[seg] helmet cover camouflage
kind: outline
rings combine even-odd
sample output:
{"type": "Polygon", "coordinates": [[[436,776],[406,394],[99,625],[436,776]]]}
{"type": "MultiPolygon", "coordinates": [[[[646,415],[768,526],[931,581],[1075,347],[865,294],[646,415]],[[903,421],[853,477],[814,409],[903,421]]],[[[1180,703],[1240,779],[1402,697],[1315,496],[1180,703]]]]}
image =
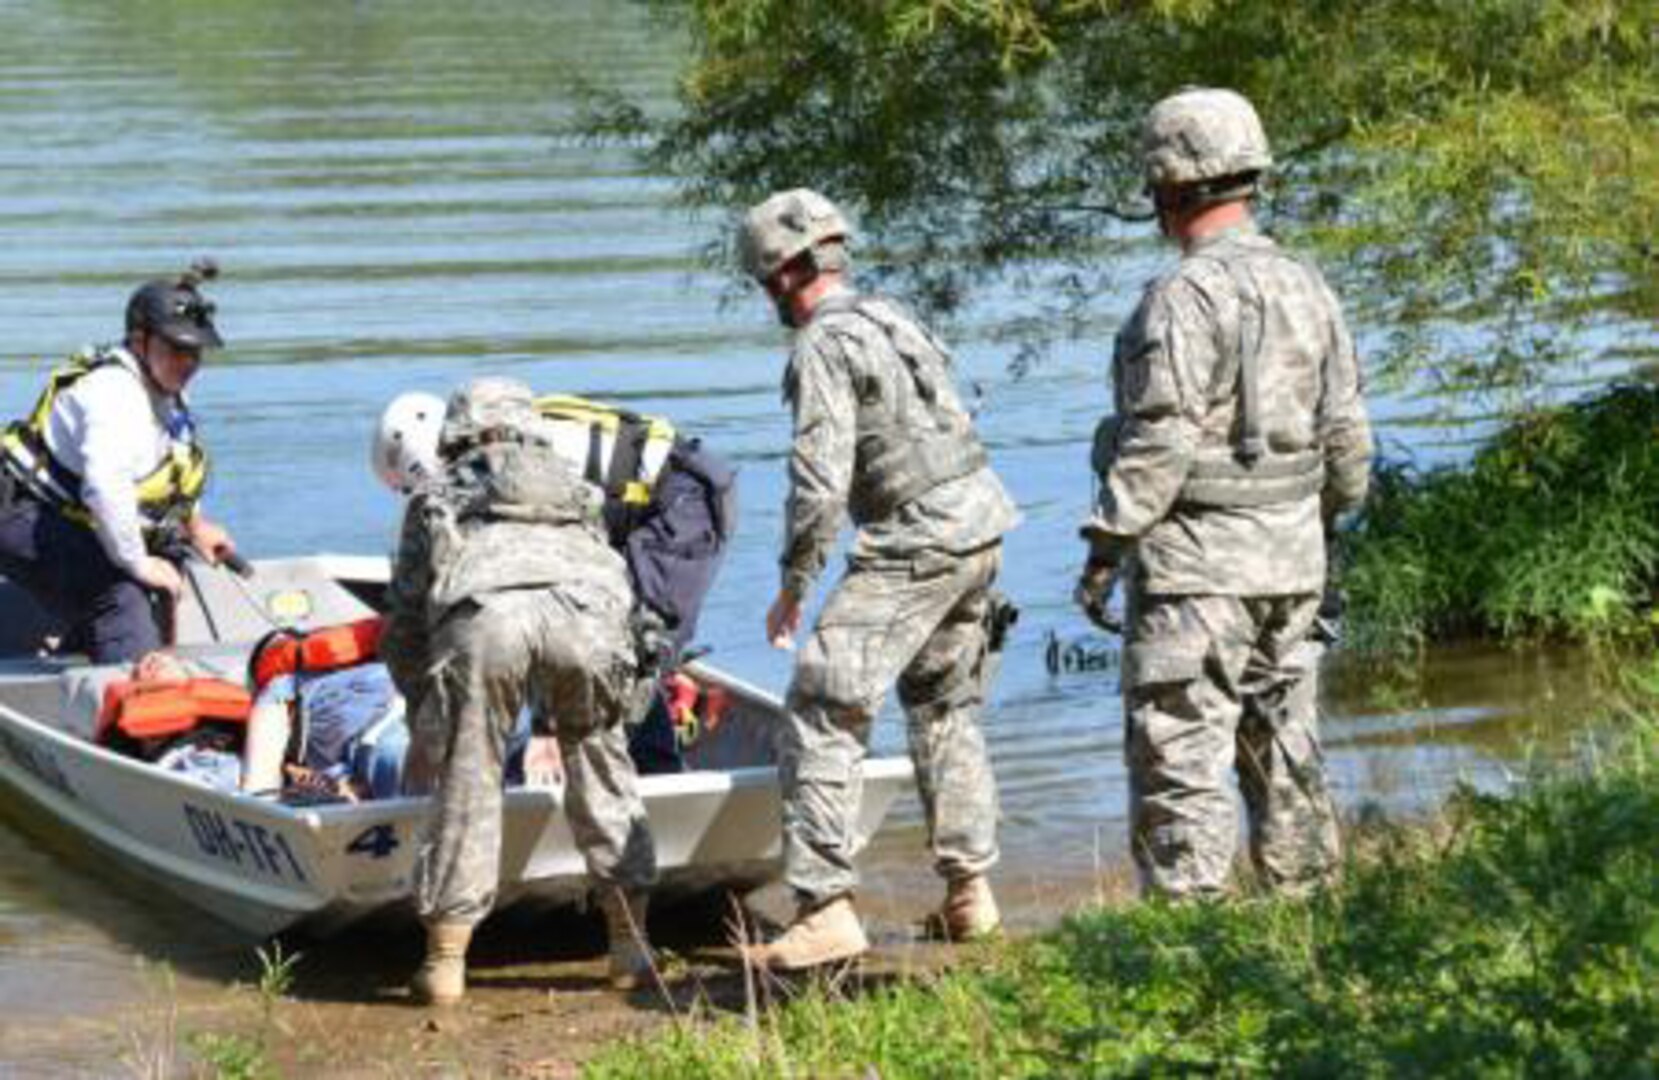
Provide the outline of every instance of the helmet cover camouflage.
{"type": "Polygon", "coordinates": [[[1189,88],[1161,100],[1149,111],[1143,131],[1143,149],[1148,187],[1202,184],[1219,179],[1259,173],[1271,167],[1273,163],[1265,131],[1254,108],[1244,97],[1229,89],[1189,88]]]}
{"type": "Polygon", "coordinates": [[[790,261],[821,244],[846,240],[852,231],[847,219],[829,199],[810,189],[799,188],[774,194],[748,211],[739,230],[738,241],[739,254],[745,273],[763,283],[790,261]]]}
{"type": "Polygon", "coordinates": [[[501,377],[483,377],[475,380],[453,393],[448,402],[440,436],[440,453],[446,455],[477,442],[485,432],[506,430],[525,435],[535,432],[543,423],[534,405],[534,394],[526,384],[516,379],[501,377]]]}

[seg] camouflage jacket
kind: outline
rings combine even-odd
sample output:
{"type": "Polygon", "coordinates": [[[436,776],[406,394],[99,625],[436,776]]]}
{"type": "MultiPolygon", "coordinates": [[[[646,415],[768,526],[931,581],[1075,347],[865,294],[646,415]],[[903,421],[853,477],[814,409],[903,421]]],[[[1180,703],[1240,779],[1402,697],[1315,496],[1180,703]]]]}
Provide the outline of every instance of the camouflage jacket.
{"type": "Polygon", "coordinates": [[[857,307],[873,309],[862,315],[847,293],[826,299],[796,337],[783,384],[783,395],[793,412],[794,431],[781,567],[783,588],[805,598],[824,567],[851,504],[859,531],[850,555],[853,560],[907,560],[927,552],[950,554],[975,550],[999,539],[1019,522],[1018,511],[989,465],[977,466],[890,507],[867,497],[883,478],[867,475],[882,459],[866,450],[873,432],[954,433],[971,450],[978,442],[950,379],[949,355],[936,339],[893,302],[874,297],[858,298],[857,307]],[[929,354],[924,365],[900,355],[896,339],[909,351],[929,354]]]}
{"type": "Polygon", "coordinates": [[[1325,579],[1324,523],[1364,500],[1373,446],[1362,397],[1363,376],[1337,301],[1317,269],[1282,252],[1273,241],[1246,224],[1197,241],[1172,272],[1152,282],[1117,338],[1113,367],[1116,429],[1094,512],[1083,529],[1134,555],[1146,592],[1172,594],[1269,595],[1320,591],[1325,579]],[[1289,498],[1218,506],[1193,497],[1199,468],[1232,462],[1242,444],[1241,356],[1248,349],[1255,356],[1261,462],[1312,461],[1312,484],[1289,498]]]}
{"type": "Polygon", "coordinates": [[[547,445],[533,443],[498,443],[476,448],[449,463],[435,484],[413,495],[406,510],[388,597],[388,615],[380,649],[401,692],[414,701],[433,659],[430,644],[433,631],[458,603],[503,590],[551,586],[581,598],[584,606],[596,610],[613,609],[624,619],[633,601],[623,559],[604,539],[596,496],[547,445]]]}

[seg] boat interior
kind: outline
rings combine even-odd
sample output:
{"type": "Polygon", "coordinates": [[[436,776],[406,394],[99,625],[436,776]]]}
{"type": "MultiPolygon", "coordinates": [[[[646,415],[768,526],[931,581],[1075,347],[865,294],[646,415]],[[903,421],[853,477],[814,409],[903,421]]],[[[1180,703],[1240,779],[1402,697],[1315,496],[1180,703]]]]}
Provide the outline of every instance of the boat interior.
{"type": "MultiPolygon", "coordinates": [[[[249,653],[259,640],[276,629],[307,630],[356,620],[375,614],[385,593],[385,560],[358,557],[318,556],[257,562],[250,577],[242,578],[225,569],[194,563],[185,566],[186,588],[176,608],[174,652],[200,673],[238,681],[245,677],[249,653]]],[[[67,639],[66,632],[19,587],[0,578],[0,705],[32,720],[81,738],[92,739],[106,686],[129,675],[128,665],[92,665],[67,639]]],[[[678,748],[684,771],[722,770],[775,764],[773,741],[779,704],[767,694],[695,661],[684,669],[705,688],[697,703],[698,722],[678,748]]]]}

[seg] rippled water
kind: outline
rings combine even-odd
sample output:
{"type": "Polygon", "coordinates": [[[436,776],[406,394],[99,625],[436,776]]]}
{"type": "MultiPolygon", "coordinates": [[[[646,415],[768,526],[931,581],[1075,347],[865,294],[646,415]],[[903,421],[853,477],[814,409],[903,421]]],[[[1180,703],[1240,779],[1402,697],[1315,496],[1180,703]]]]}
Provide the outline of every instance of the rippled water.
{"type": "MultiPolygon", "coordinates": [[[[666,109],[681,46],[627,4],[387,1],[72,4],[14,0],[0,7],[0,395],[8,416],[28,408],[48,364],[83,343],[117,337],[124,296],[136,282],[212,252],[226,269],[214,291],[230,347],[192,387],[216,465],[209,507],[254,555],[387,549],[398,508],[367,472],[368,430],[385,400],[408,388],[443,390],[477,373],[510,372],[539,388],[619,399],[701,434],[742,467],[742,529],[701,626],[718,662],[767,686],[782,687],[789,662],[762,642],[763,605],[773,591],[788,422],[777,397],[784,343],[765,302],[751,296],[723,306],[727,280],[698,266],[692,254],[716,225],[674,207],[670,182],[641,172],[625,150],[563,138],[577,79],[590,79],[666,109]]],[[[1122,849],[1124,791],[1115,675],[1108,671],[1049,674],[1048,641],[1103,650],[1066,603],[1078,553],[1072,534],[1089,496],[1086,440],[1105,402],[1106,338],[1060,348],[1027,379],[1013,381],[991,332],[1020,308],[1005,298],[982,307],[971,330],[955,333],[964,375],[986,389],[981,428],[1027,519],[1009,540],[1005,586],[1025,609],[988,724],[1006,810],[1004,886],[1028,920],[1122,849]]],[[[0,823],[0,1065],[27,1060],[19,1020],[98,1010],[139,991],[132,955],[176,957],[219,941],[58,862],[0,823]]],[[[1441,657],[1427,707],[1370,713],[1357,692],[1333,698],[1327,745],[1342,802],[1418,806],[1459,776],[1492,779],[1579,688],[1579,674],[1538,661],[1474,654],[1441,657]]],[[[1400,395],[1376,402],[1385,441],[1433,456],[1458,452],[1468,429],[1425,422],[1433,404],[1400,395]]],[[[874,858],[876,889],[898,889],[919,861],[919,816],[907,807],[874,858]]],[[[889,721],[877,745],[893,751],[903,738],[889,721]]]]}

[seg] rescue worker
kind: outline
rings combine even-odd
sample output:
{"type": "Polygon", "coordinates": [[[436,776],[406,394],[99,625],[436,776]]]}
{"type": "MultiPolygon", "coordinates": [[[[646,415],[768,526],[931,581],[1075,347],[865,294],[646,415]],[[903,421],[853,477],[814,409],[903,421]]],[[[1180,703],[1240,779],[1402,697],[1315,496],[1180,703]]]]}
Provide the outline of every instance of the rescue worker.
{"type": "Polygon", "coordinates": [[[636,651],[629,628],[630,592],[621,558],[606,542],[589,492],[554,451],[527,386],[510,379],[479,379],[456,393],[448,403],[439,446],[442,474],[414,493],[407,505],[380,650],[407,701],[412,740],[405,789],[435,788],[435,817],[418,853],[414,877],[415,904],[428,933],[426,960],[411,985],[417,999],[438,1005],[459,1002],[465,991],[465,954],[475,925],[488,914],[495,900],[501,851],[502,777],[508,737],[523,706],[554,724],[566,772],[564,811],[596,886],[609,935],[611,981],[621,989],[638,984],[650,967],[645,941],[646,891],[655,879],[655,855],[622,724],[641,703],[636,651]]]}
{"type": "Polygon", "coordinates": [[[854,906],[861,772],[873,719],[895,679],[905,714],[935,868],[947,885],[935,925],[954,941],[991,933],[1001,922],[985,873],[997,860],[997,794],[978,717],[995,668],[992,633],[1012,609],[992,588],[1000,567],[1002,536],[1018,522],[1018,512],[994,472],[952,384],[951,357],[940,341],[894,301],[853,291],[849,279],[849,224],[836,206],[815,191],[798,189],[773,195],[747,212],[737,243],[745,270],[766,289],[782,322],[796,331],[782,386],[795,426],[779,591],[766,617],[766,632],[775,646],[790,647],[801,625],[802,611],[848,513],[858,530],[844,576],[828,598],[796,661],[780,748],[785,876],[799,903],[796,919],[776,941],[747,950],[753,964],[788,970],[848,959],[866,951],[867,941],[854,906]]]}
{"type": "Polygon", "coordinates": [[[1144,124],[1146,176],[1162,232],[1182,248],[1180,264],[1151,283],[1116,339],[1113,372],[1115,411],[1097,442],[1098,502],[1081,531],[1090,549],[1076,592],[1079,604],[1099,622],[1116,580],[1126,584],[1124,698],[1132,851],[1144,891],[1171,897],[1210,896],[1225,889],[1238,837],[1228,773],[1236,769],[1249,823],[1251,856],[1263,882],[1271,887],[1304,890],[1332,875],[1340,844],[1317,733],[1317,666],[1323,647],[1311,636],[1326,577],[1325,527],[1337,516],[1360,505],[1367,488],[1372,445],[1355,348],[1335,297],[1316,267],[1280,249],[1253,221],[1251,201],[1272,160],[1261,122],[1249,101],[1226,89],[1187,89],[1156,103],[1144,124]]]}
{"type": "Polygon", "coordinates": [[[208,463],[184,391],[199,368],[204,353],[224,344],[213,322],[214,305],[198,288],[218,270],[205,259],[179,278],[147,281],[129,297],[123,343],[83,350],[54,372],[29,417],[11,424],[0,439],[0,572],[27,590],[97,663],[131,662],[159,647],[183,582],[178,564],[187,547],[212,563],[232,557],[236,548],[228,532],[203,514],[199,505],[208,463]]]}

